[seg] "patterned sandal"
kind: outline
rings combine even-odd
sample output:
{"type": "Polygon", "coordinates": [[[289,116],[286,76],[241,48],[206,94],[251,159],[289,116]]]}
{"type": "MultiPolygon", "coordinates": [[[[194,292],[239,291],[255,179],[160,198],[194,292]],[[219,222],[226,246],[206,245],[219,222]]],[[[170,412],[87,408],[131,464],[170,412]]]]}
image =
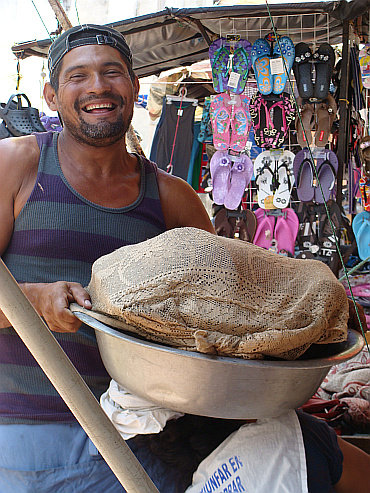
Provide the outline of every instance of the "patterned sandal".
{"type": "Polygon", "coordinates": [[[213,85],[216,92],[221,93],[225,92],[229,88],[227,87],[228,81],[228,67],[230,52],[230,48],[226,44],[226,39],[221,37],[212,43],[209,48],[209,56],[211,64],[212,71],[213,85]]]}

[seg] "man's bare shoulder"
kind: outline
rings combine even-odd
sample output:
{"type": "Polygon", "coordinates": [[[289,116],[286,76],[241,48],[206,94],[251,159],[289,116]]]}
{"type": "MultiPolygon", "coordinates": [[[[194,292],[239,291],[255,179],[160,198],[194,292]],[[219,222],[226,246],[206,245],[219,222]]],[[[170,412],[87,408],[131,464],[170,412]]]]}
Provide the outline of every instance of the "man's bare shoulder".
{"type": "Polygon", "coordinates": [[[0,182],[0,202],[4,208],[4,201],[12,202],[15,215],[20,211],[28,197],[28,196],[34,185],[37,173],[39,157],[39,148],[35,136],[29,136],[10,138],[0,140],[0,174],[3,178],[0,182]]]}
{"type": "Polygon", "coordinates": [[[195,190],[184,180],[159,169],[158,172],[158,184],[162,209],[164,214],[167,228],[169,229],[177,227],[196,227],[214,233],[214,229],[207,212],[204,207],[203,204],[195,190]]]}
{"type": "Polygon", "coordinates": [[[39,154],[39,149],[35,135],[27,135],[29,136],[9,138],[0,140],[0,165],[5,166],[18,163],[22,166],[28,166],[32,164],[38,164],[39,154]]]}

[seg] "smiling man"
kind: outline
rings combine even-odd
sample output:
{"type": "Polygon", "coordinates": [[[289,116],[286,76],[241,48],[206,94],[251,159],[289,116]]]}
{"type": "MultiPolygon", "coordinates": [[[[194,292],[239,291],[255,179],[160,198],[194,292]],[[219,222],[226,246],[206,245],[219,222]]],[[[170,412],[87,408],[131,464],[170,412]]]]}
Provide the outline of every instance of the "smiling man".
{"type": "MultiPolygon", "coordinates": [[[[141,242],[174,227],[192,226],[213,232],[212,224],[197,194],[185,181],[159,170],[154,163],[127,151],[125,138],[133,113],[134,103],[138,96],[139,84],[132,68],[132,54],[124,38],[114,30],[103,26],[85,25],[71,28],[54,41],[49,52],[50,83],[45,85],[44,96],[50,109],[58,112],[63,125],[62,133],[47,132],[24,137],[3,139],[0,146],[0,255],[38,312],[44,319],[97,398],[107,389],[110,379],[102,364],[93,330],[79,322],[68,308],[72,301],[90,309],[90,297],[83,287],[89,282],[92,264],[97,258],[125,245],[141,242]]],[[[0,311],[0,493],[17,492],[60,493],[81,492],[119,492],[123,489],[7,320],[0,311]]],[[[155,462],[145,466],[162,493],[175,484],[176,472],[155,462]]],[[[142,461],[148,452],[137,446],[134,438],[127,442],[142,461]]]]}

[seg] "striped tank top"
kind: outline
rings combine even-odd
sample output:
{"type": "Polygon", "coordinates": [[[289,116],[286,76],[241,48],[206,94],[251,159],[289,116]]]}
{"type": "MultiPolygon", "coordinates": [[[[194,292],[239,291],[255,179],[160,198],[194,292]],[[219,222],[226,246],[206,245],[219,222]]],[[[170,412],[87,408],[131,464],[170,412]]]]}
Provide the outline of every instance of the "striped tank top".
{"type": "MultiPolygon", "coordinates": [[[[88,201],[71,187],[64,176],[59,163],[57,151],[58,132],[35,133],[40,150],[39,167],[35,186],[28,200],[16,220],[11,240],[2,258],[17,282],[44,282],[49,283],[62,280],[78,282],[86,286],[90,280],[92,263],[98,258],[122,246],[140,242],[164,232],[166,228],[159,197],[156,165],[148,160],[140,157],[141,171],[141,185],[138,199],[129,206],[121,208],[106,208],[88,201]]],[[[74,422],[75,418],[12,327],[0,329],[0,423],[25,423],[74,422]]],[[[56,338],[94,394],[98,399],[108,386],[110,379],[102,363],[96,341],[94,330],[83,324],[76,334],[54,333],[56,338]]]]}

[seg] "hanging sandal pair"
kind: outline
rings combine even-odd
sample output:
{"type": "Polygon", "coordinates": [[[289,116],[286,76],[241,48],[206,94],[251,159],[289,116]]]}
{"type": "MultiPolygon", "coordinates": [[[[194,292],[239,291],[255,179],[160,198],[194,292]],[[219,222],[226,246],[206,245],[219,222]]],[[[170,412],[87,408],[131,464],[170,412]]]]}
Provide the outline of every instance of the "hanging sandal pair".
{"type": "Polygon", "coordinates": [[[251,43],[247,40],[242,39],[236,42],[232,48],[225,37],[220,37],[211,44],[209,48],[209,56],[211,64],[213,84],[215,91],[219,93],[230,91],[236,94],[240,94],[244,91],[248,76],[248,74],[251,64],[251,43]],[[230,71],[234,74],[233,83],[229,86],[230,78],[230,71]]]}
{"type": "Polygon", "coordinates": [[[230,149],[237,152],[243,152],[246,146],[249,134],[251,123],[251,118],[249,109],[250,99],[247,95],[237,95],[230,97],[228,93],[224,93],[213,97],[210,106],[210,116],[212,124],[213,134],[213,139],[214,147],[218,150],[226,150],[230,149]]]}
{"type": "Polygon", "coordinates": [[[253,174],[253,164],[249,157],[245,155],[235,156],[230,156],[227,151],[217,151],[212,157],[210,163],[210,170],[212,181],[212,191],[213,201],[218,205],[223,205],[230,210],[235,210],[240,206],[245,190],[251,179],[253,174]]]}
{"type": "Polygon", "coordinates": [[[6,104],[0,102],[0,118],[4,121],[1,123],[0,138],[15,137],[23,136],[32,134],[34,132],[44,132],[46,131],[41,122],[38,110],[32,107],[30,101],[26,95],[22,93],[18,93],[11,96],[6,104]],[[27,106],[22,106],[22,98],[26,101],[27,106]]]}
{"type": "Polygon", "coordinates": [[[277,149],[283,146],[288,134],[289,129],[295,118],[294,96],[284,92],[279,95],[274,95],[264,96],[258,92],[252,97],[249,108],[254,131],[254,137],[257,146],[266,149],[277,149]]]}
{"type": "Polygon", "coordinates": [[[336,117],[337,113],[337,105],[335,99],[329,94],[326,99],[320,102],[315,103],[304,100],[300,97],[297,98],[297,102],[299,109],[299,114],[296,118],[295,123],[297,134],[297,140],[302,149],[311,146],[313,141],[312,132],[314,132],[314,141],[316,147],[325,147],[329,140],[336,117]]]}
{"type": "Polygon", "coordinates": [[[257,220],[255,214],[250,209],[245,209],[237,211],[225,209],[221,209],[216,215],[214,221],[215,230],[218,236],[223,236],[229,238],[238,238],[244,241],[253,242],[257,225],[257,220]]]}
{"type": "Polygon", "coordinates": [[[294,183],[293,167],[294,153],[285,150],[275,156],[269,151],[264,151],[258,155],[254,162],[254,168],[255,182],[257,189],[257,197],[258,205],[263,209],[267,209],[271,208],[282,209],[288,207],[292,190],[294,183]]]}
{"type": "Polygon", "coordinates": [[[272,93],[277,95],[283,92],[295,59],[295,51],[293,41],[287,36],[279,37],[273,49],[269,42],[266,38],[260,38],[256,40],[252,47],[251,57],[258,90],[263,95],[268,95],[272,93]],[[282,68],[277,72],[273,72],[271,65],[271,60],[281,58],[282,68]]]}
{"type": "Polygon", "coordinates": [[[330,150],[325,150],[323,156],[316,159],[316,164],[312,162],[310,153],[307,149],[303,149],[296,154],[293,163],[293,171],[295,178],[298,199],[302,202],[314,202],[321,204],[328,201],[335,185],[336,177],[338,170],[338,159],[334,152],[330,150]],[[322,188],[318,185],[316,176],[317,176],[322,188]],[[317,171],[315,172],[315,165],[317,171]]]}
{"type": "Polygon", "coordinates": [[[294,257],[295,243],[298,231],[299,223],[298,218],[293,209],[287,208],[277,211],[272,210],[268,211],[260,208],[255,211],[257,222],[257,227],[253,243],[256,245],[284,256],[294,257]]]}
{"type": "Polygon", "coordinates": [[[329,43],[322,43],[313,54],[310,47],[305,42],[300,42],[295,47],[295,59],[293,65],[293,70],[297,84],[299,96],[304,100],[319,101],[326,99],[329,93],[329,89],[335,62],[335,52],[329,43]],[[313,66],[315,66],[315,84],[313,81],[313,66]]]}
{"type": "Polygon", "coordinates": [[[299,219],[299,229],[297,237],[297,242],[300,253],[296,256],[301,259],[314,259],[322,261],[327,264],[334,273],[338,267],[339,256],[336,249],[336,245],[339,241],[341,232],[342,218],[341,210],[336,202],[328,199],[327,206],[330,218],[334,228],[333,230],[329,220],[325,206],[322,204],[309,204],[301,202],[298,206],[297,211],[297,215],[299,219]]]}

